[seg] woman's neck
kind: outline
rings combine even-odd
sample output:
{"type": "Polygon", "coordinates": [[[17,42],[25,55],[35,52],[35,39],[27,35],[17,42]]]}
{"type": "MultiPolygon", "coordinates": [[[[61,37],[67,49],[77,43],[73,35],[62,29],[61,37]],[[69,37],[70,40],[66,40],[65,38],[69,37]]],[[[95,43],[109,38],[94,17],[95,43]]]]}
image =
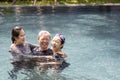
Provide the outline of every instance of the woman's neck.
{"type": "Polygon", "coordinates": [[[39,48],[41,51],[48,50],[48,48],[43,48],[39,47],[39,48]]]}
{"type": "Polygon", "coordinates": [[[13,43],[16,45],[24,45],[24,42],[23,44],[17,43],[13,43]]]}

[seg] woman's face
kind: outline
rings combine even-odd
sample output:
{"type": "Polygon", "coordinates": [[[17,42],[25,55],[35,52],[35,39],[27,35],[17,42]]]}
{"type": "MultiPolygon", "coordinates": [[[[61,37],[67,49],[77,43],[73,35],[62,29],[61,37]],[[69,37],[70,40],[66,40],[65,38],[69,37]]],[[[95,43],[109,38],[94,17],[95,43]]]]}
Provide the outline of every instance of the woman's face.
{"type": "Polygon", "coordinates": [[[44,50],[48,49],[48,47],[50,40],[50,36],[47,34],[43,34],[43,35],[39,37],[38,41],[41,49],[44,50]]]}
{"type": "Polygon", "coordinates": [[[61,44],[61,40],[59,36],[55,36],[51,42],[52,49],[57,50],[62,48],[60,47],[64,46],[61,44]]]}
{"type": "Polygon", "coordinates": [[[15,43],[18,44],[24,44],[25,40],[25,33],[23,29],[20,31],[20,33],[18,37],[15,37],[15,43]]]}

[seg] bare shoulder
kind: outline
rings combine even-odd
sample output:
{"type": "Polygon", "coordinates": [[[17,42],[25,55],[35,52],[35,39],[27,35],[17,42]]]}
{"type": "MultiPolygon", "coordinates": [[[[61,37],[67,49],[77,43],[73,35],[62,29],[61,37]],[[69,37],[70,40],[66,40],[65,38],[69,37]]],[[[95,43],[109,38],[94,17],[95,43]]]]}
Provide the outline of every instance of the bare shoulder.
{"type": "Polygon", "coordinates": [[[16,49],[16,48],[15,44],[11,44],[10,46],[10,50],[12,50],[16,49]]]}
{"type": "Polygon", "coordinates": [[[17,48],[15,44],[11,44],[10,47],[9,52],[13,53],[11,54],[16,53],[14,54],[18,53],[17,54],[22,52],[17,48]]]}
{"type": "Polygon", "coordinates": [[[15,47],[15,44],[11,44],[10,47],[10,49],[15,47]]]}

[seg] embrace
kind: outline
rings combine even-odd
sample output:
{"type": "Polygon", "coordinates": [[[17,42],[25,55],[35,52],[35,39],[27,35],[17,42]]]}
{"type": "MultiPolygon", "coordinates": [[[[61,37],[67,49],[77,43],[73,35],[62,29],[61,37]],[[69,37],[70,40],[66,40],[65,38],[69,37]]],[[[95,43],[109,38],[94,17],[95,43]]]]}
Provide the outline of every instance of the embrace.
{"type": "Polygon", "coordinates": [[[25,38],[25,32],[22,26],[16,26],[12,29],[11,34],[11,36],[12,44],[11,44],[9,52],[10,52],[12,57],[11,58],[11,63],[16,66],[19,67],[23,66],[22,67],[22,69],[24,64],[24,68],[28,68],[28,65],[30,66],[29,68],[34,68],[34,66],[39,66],[39,68],[40,72],[44,72],[49,68],[51,68],[57,70],[63,69],[65,62],[66,64],[65,59],[67,56],[62,50],[63,47],[65,42],[65,37],[61,34],[56,34],[53,38],[51,42],[51,48],[48,48],[49,44],[50,44],[51,36],[49,32],[47,31],[43,31],[43,30],[38,33],[38,39],[37,37],[39,45],[35,45],[26,41],[25,38]]]}

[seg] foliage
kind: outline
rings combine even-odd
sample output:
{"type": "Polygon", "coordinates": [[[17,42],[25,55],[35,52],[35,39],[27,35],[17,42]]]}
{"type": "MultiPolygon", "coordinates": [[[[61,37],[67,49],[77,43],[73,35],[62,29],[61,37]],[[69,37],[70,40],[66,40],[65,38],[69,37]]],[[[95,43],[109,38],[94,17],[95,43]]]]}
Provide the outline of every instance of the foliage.
{"type": "MultiPolygon", "coordinates": [[[[98,4],[111,3],[120,3],[120,0],[37,0],[37,1],[36,5],[40,5],[51,4],[98,4]],[[55,3],[55,1],[56,1],[56,2],[55,3]]],[[[16,0],[16,3],[14,4],[19,5],[29,5],[34,4],[34,0],[16,0]]],[[[13,3],[11,2],[14,0],[0,0],[0,4],[8,5],[13,3]]]]}

